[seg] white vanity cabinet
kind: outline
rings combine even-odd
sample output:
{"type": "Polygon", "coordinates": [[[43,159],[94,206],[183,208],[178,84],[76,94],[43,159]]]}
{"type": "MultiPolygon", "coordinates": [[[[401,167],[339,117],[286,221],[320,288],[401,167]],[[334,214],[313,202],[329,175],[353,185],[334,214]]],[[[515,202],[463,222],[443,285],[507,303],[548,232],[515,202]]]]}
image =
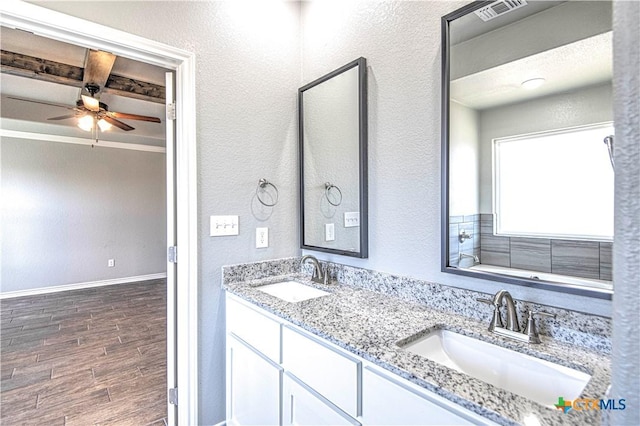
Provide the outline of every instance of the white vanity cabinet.
{"type": "Polygon", "coordinates": [[[227,340],[226,399],[227,425],[276,425],[281,424],[280,402],[282,375],[283,370],[263,355],[235,337],[228,335],[227,340]]]}
{"type": "Polygon", "coordinates": [[[343,352],[338,352],[335,348],[319,339],[299,331],[288,325],[284,325],[282,332],[282,357],[284,369],[325,397],[339,408],[352,417],[359,416],[358,398],[360,381],[361,362],[354,357],[348,355],[343,352]]]}
{"type": "Polygon", "coordinates": [[[306,384],[289,373],[285,373],[283,384],[283,425],[289,426],[296,425],[305,425],[309,426],[322,425],[348,425],[360,426],[360,423],[343,412],[330,401],[306,384]]]}
{"type": "Polygon", "coordinates": [[[227,332],[227,424],[294,425],[438,425],[491,424],[488,420],[344,350],[227,292],[226,298],[227,332]]]}
{"type": "Polygon", "coordinates": [[[391,375],[371,366],[366,366],[363,371],[362,420],[364,424],[371,425],[465,425],[490,424],[490,422],[474,413],[467,411],[447,400],[425,390],[417,389],[417,386],[401,378],[395,378],[391,375]]]}

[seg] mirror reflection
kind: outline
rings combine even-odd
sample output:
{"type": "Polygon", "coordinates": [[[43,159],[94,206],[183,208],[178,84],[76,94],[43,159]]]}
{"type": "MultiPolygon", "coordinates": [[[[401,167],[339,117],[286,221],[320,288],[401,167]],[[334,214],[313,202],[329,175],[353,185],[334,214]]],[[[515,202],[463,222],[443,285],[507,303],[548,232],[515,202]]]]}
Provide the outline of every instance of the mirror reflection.
{"type": "Polygon", "coordinates": [[[335,253],[357,257],[367,257],[366,176],[366,63],[364,57],[352,62],[318,79],[299,89],[299,114],[301,181],[301,239],[303,248],[335,253]]]}
{"type": "Polygon", "coordinates": [[[446,165],[443,179],[448,186],[447,196],[443,270],[491,279],[605,298],[611,298],[611,254],[613,238],[613,148],[614,144],[612,88],[612,18],[610,2],[571,1],[519,2],[520,6],[500,1],[489,4],[473,5],[442,19],[448,30],[448,43],[443,46],[449,59],[448,68],[444,66],[446,103],[448,122],[444,124],[446,165]]]}

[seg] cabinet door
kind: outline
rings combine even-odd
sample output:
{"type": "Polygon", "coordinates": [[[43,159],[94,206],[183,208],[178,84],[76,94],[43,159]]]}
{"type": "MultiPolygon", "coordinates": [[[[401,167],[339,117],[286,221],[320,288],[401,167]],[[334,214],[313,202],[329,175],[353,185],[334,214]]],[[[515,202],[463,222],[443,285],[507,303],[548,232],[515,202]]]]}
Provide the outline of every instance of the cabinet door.
{"type": "Polygon", "coordinates": [[[358,413],[358,398],[361,362],[343,352],[332,348],[326,343],[318,339],[302,333],[289,326],[284,326],[282,330],[282,364],[285,369],[352,417],[356,417],[358,413]]]}
{"type": "Polygon", "coordinates": [[[283,425],[312,425],[316,426],[329,425],[347,425],[360,426],[359,422],[349,416],[325,398],[299,380],[289,373],[284,373],[283,388],[283,425]]]}
{"type": "Polygon", "coordinates": [[[231,335],[227,335],[227,381],[226,385],[227,411],[227,425],[281,425],[280,401],[282,377],[282,369],[257,351],[231,335]]]}
{"type": "Polygon", "coordinates": [[[367,366],[363,370],[363,397],[362,420],[365,425],[460,425],[491,424],[487,420],[437,395],[424,391],[417,391],[402,379],[397,379],[390,377],[367,366]]]}

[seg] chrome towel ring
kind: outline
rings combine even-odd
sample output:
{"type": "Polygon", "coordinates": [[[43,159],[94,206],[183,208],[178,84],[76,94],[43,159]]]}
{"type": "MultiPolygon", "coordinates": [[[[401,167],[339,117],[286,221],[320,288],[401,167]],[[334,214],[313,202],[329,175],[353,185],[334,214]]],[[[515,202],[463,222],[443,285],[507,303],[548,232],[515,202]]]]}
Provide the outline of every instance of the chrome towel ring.
{"type": "Polygon", "coordinates": [[[278,201],[279,195],[277,187],[272,183],[268,181],[264,178],[262,178],[258,181],[258,185],[256,189],[256,196],[261,204],[268,207],[272,207],[276,205],[278,201]],[[261,198],[260,193],[265,193],[271,197],[272,203],[267,203],[261,198]],[[275,196],[271,196],[266,189],[268,186],[272,187],[275,192],[275,196]]]}
{"type": "MultiPolygon", "coordinates": [[[[325,196],[330,204],[334,206],[338,206],[341,204],[342,200],[342,193],[340,189],[336,186],[329,182],[325,182],[325,196]],[[339,200],[336,202],[332,201],[330,194],[333,189],[335,194],[336,191],[339,196],[339,200]]],[[[335,195],[332,197],[337,198],[335,195]]]]}

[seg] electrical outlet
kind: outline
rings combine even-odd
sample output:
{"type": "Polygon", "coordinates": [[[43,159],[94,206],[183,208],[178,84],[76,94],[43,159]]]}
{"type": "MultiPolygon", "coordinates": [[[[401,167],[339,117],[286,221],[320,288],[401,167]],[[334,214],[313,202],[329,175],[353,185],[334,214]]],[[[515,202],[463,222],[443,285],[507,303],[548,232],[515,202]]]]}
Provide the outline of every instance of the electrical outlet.
{"type": "Polygon", "coordinates": [[[258,227],[260,228],[256,228],[256,248],[267,248],[269,244],[268,241],[268,228],[266,227],[258,227]]]}
{"type": "Polygon", "coordinates": [[[325,241],[334,241],[335,239],[335,227],[334,223],[328,223],[330,224],[325,224],[325,241]]]}
{"type": "Polygon", "coordinates": [[[108,259],[108,267],[114,267],[115,265],[115,259],[108,259]]]}

